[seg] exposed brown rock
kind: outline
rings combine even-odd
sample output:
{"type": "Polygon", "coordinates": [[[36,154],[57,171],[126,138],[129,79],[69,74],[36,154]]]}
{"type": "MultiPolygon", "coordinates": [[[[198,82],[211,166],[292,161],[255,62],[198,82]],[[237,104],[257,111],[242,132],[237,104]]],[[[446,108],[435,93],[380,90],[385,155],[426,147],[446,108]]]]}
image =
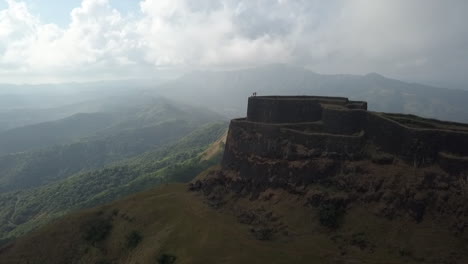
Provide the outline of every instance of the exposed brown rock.
{"type": "MultiPolygon", "coordinates": [[[[416,222],[421,222],[428,213],[437,218],[451,219],[454,234],[468,237],[466,231],[468,224],[468,159],[463,158],[468,155],[468,125],[424,119],[432,124],[431,129],[418,127],[423,118],[407,116],[368,112],[366,102],[353,102],[343,98],[311,97],[250,97],[247,118],[233,120],[230,126],[221,170],[214,171],[204,179],[197,179],[188,187],[194,191],[201,191],[212,205],[219,208],[236,198],[247,198],[252,201],[274,199],[271,190],[282,190],[297,198],[304,206],[319,207],[323,205],[329,205],[345,212],[348,207],[366,205],[377,215],[390,219],[407,217],[416,222]]],[[[265,218],[251,231],[260,239],[278,233],[265,218]]],[[[244,212],[239,215],[239,221],[251,225],[258,213],[244,212]]]]}

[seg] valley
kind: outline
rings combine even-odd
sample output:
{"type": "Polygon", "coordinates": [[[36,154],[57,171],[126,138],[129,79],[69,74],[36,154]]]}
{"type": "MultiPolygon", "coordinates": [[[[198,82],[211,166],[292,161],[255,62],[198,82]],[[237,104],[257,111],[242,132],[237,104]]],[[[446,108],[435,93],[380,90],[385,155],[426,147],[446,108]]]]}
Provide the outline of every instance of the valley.
{"type": "MultiPolygon", "coordinates": [[[[83,186],[72,200],[59,204],[63,198],[48,203],[36,216],[51,212],[51,224],[26,223],[10,234],[25,234],[14,241],[5,243],[0,252],[0,260],[6,263],[48,262],[53,263],[243,263],[462,263],[468,262],[466,223],[468,191],[465,176],[468,171],[463,144],[468,143],[465,124],[426,119],[414,116],[391,115],[368,111],[366,102],[337,97],[276,96],[250,97],[247,117],[232,120],[227,135],[224,125],[208,125],[161,152],[146,153],[136,159],[97,171],[68,178],[72,188],[83,186]],[[68,213],[70,208],[87,208],[97,206],[96,208],[68,213]],[[31,233],[28,225],[42,226],[31,233]],[[392,135],[400,137],[400,145],[392,139],[392,135]]],[[[59,182],[56,186],[49,186],[30,197],[51,198],[68,184],[59,182]]],[[[10,200],[12,210],[17,215],[24,198],[10,200]]],[[[73,194],[71,189],[63,193],[73,194]]]]}
{"type": "MultiPolygon", "coordinates": [[[[47,253],[47,263],[138,263],[231,263],[248,262],[295,263],[462,263],[466,257],[465,188],[466,124],[435,120],[451,112],[450,107],[458,107],[456,100],[446,97],[451,103],[435,111],[404,106],[432,104],[419,94],[416,104],[408,101],[394,91],[416,92],[417,88],[376,75],[357,76],[327,76],[283,66],[271,67],[233,72],[188,75],[155,87],[115,96],[112,101],[94,98],[83,105],[100,107],[60,119],[7,129],[0,134],[0,261],[7,263],[43,262],[40,252],[49,252],[51,246],[61,245],[51,256],[47,253]],[[360,99],[358,86],[363,85],[363,98],[371,98],[371,102],[349,100],[343,97],[271,96],[249,97],[247,118],[232,119],[228,133],[227,116],[241,116],[246,103],[238,101],[252,91],[279,94],[286,92],[267,81],[260,85],[252,78],[262,72],[270,77],[274,71],[281,71],[300,94],[328,92],[333,95],[353,94],[353,98],[360,99]],[[232,91],[225,102],[217,94],[232,83],[244,89],[232,91]],[[198,86],[198,78],[205,78],[196,95],[183,89],[198,86]],[[346,90],[338,88],[343,80],[350,84],[346,90]],[[432,118],[418,117],[415,112],[432,118]],[[377,108],[391,113],[378,113],[377,108]]],[[[449,119],[460,121],[458,114],[449,119]]]]}

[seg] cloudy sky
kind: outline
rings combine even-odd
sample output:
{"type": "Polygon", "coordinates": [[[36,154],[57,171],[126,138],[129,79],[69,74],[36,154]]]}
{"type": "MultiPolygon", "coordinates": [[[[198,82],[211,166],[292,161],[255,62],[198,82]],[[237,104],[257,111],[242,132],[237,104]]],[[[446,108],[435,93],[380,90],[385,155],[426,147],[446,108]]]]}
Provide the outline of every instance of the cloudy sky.
{"type": "Polygon", "coordinates": [[[390,0],[334,0],[328,1],[298,0],[73,0],[0,0],[0,83],[10,82],[21,83],[83,81],[103,79],[146,78],[157,75],[162,71],[184,71],[196,69],[231,69],[277,63],[284,63],[303,66],[320,73],[341,73],[364,74],[370,72],[377,72],[390,77],[443,85],[449,87],[468,87],[468,0],[390,0]]]}

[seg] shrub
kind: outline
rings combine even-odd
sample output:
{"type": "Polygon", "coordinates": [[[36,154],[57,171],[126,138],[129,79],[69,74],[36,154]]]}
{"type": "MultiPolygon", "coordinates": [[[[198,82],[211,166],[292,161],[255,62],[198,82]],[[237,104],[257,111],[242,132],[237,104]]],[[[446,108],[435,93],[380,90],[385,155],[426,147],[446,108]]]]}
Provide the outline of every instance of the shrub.
{"type": "Polygon", "coordinates": [[[399,251],[400,256],[405,257],[411,257],[413,255],[411,251],[409,249],[405,248],[400,248],[399,251]]]}
{"type": "Polygon", "coordinates": [[[14,240],[14,238],[3,238],[5,239],[0,239],[0,250],[1,252],[1,248],[5,246],[14,240]]]}
{"type": "Polygon", "coordinates": [[[113,217],[114,216],[118,216],[119,212],[119,210],[117,209],[113,209],[112,212],[113,217]]]}
{"type": "Polygon", "coordinates": [[[141,242],[143,238],[141,234],[137,231],[132,231],[127,237],[127,247],[131,249],[133,249],[137,247],[140,242],[141,242]]]}
{"type": "Polygon", "coordinates": [[[254,235],[256,239],[261,240],[271,240],[273,237],[274,231],[272,228],[266,227],[263,227],[259,228],[253,228],[250,230],[253,235],[254,235]]]}
{"type": "Polygon", "coordinates": [[[319,217],[320,223],[324,226],[335,229],[339,227],[342,221],[345,211],[343,206],[338,204],[332,203],[322,203],[319,207],[319,217]]]}
{"type": "Polygon", "coordinates": [[[379,153],[372,156],[372,162],[376,164],[382,165],[386,165],[391,164],[394,162],[394,158],[392,155],[383,153],[379,153]]]}
{"type": "Polygon", "coordinates": [[[95,263],[97,264],[112,264],[110,261],[106,260],[101,260],[97,262],[95,263]]]}
{"type": "Polygon", "coordinates": [[[351,243],[351,245],[359,247],[362,250],[368,247],[369,243],[365,234],[366,233],[359,232],[361,233],[356,233],[352,235],[350,243],[351,243]]]}
{"type": "Polygon", "coordinates": [[[112,224],[110,219],[108,218],[97,217],[85,223],[83,227],[84,231],[83,238],[87,241],[94,245],[99,242],[105,240],[111,231],[112,229],[112,224]]]}
{"type": "Polygon", "coordinates": [[[158,264],[174,264],[177,258],[175,256],[167,254],[163,254],[159,257],[158,258],[158,264]]]}

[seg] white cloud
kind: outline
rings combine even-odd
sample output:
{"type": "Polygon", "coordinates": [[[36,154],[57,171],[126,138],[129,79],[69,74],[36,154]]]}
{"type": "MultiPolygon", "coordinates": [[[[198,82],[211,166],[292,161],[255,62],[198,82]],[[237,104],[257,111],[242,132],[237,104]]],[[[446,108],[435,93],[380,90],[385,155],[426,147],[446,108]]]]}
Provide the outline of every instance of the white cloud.
{"type": "Polygon", "coordinates": [[[459,78],[460,82],[464,82],[468,89],[468,78],[460,78],[462,68],[449,66],[463,64],[468,67],[468,52],[462,52],[468,50],[468,27],[464,26],[468,9],[468,1],[459,0],[443,1],[432,0],[422,1],[388,1],[354,0],[344,2],[336,12],[335,18],[317,31],[313,39],[323,50],[322,54],[310,53],[317,56],[317,60],[307,60],[313,67],[328,72],[364,72],[375,71],[401,78],[432,81],[436,79],[447,81],[459,78]]]}
{"type": "Polygon", "coordinates": [[[132,38],[134,27],[133,22],[124,18],[110,6],[108,0],[84,0],[80,7],[75,8],[71,13],[71,24],[66,28],[60,28],[56,25],[43,23],[36,17],[31,14],[25,3],[12,0],[8,1],[9,8],[0,13],[0,59],[0,77],[5,78],[13,75],[14,79],[22,75],[26,79],[31,77],[51,79],[86,78],[87,74],[91,78],[107,78],[118,77],[120,71],[124,68],[136,64],[132,56],[138,48],[139,38],[132,38]]]}
{"type": "Polygon", "coordinates": [[[148,53],[146,59],[150,62],[162,66],[172,65],[189,66],[218,66],[243,66],[255,64],[281,62],[289,61],[288,43],[284,39],[284,35],[275,36],[266,31],[252,37],[247,35],[238,19],[248,11],[245,6],[247,1],[225,1],[217,6],[205,5],[210,8],[201,8],[195,4],[190,5],[185,0],[167,1],[146,0],[141,3],[141,7],[144,17],[139,23],[139,31],[147,46],[148,53]]]}
{"type": "Polygon", "coordinates": [[[307,66],[319,72],[336,73],[363,73],[375,71],[397,77],[426,80],[435,79],[457,79],[468,84],[463,68],[468,67],[468,29],[465,25],[465,15],[468,10],[468,1],[453,0],[448,3],[436,0],[392,1],[358,0],[347,1],[289,0],[197,0],[141,0],[140,5],[141,13],[136,16],[125,17],[112,7],[108,0],[85,0],[70,13],[71,23],[66,27],[43,23],[36,14],[32,14],[25,3],[19,0],[7,0],[8,8],[0,11],[0,82],[10,81],[84,80],[89,79],[142,77],[154,73],[158,67],[179,69],[240,67],[274,63],[291,63],[307,66]]]}

